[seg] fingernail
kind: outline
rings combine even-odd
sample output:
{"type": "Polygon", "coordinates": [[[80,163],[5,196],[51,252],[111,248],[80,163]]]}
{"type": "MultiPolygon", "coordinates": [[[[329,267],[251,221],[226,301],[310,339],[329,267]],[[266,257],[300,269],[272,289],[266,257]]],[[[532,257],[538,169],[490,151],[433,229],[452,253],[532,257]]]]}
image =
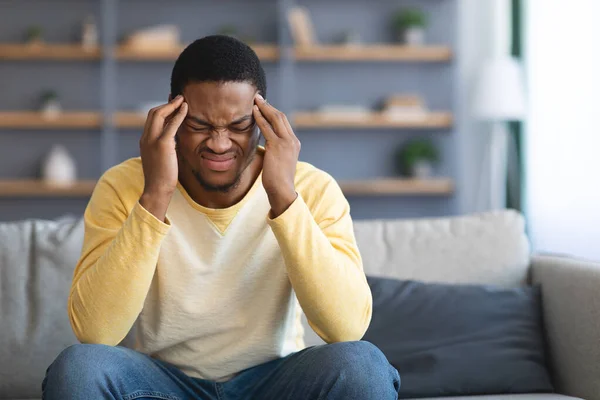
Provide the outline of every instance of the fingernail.
{"type": "Polygon", "coordinates": [[[182,98],[182,95],[180,94],[176,96],[175,100],[178,100],[182,98]]]}
{"type": "Polygon", "coordinates": [[[253,106],[254,111],[259,111],[258,106],[256,105],[253,106]]]}
{"type": "Polygon", "coordinates": [[[264,101],[264,100],[263,96],[259,93],[257,93],[257,96],[259,99],[264,101]]]}

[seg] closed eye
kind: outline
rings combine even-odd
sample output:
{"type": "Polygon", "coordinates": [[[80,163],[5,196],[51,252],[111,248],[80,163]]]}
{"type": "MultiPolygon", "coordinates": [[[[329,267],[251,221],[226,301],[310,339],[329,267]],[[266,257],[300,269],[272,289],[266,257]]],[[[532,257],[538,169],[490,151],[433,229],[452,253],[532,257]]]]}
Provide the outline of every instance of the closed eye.
{"type": "Polygon", "coordinates": [[[188,123],[186,125],[188,129],[194,132],[205,132],[209,131],[210,128],[206,126],[196,126],[188,123]]]}
{"type": "MultiPolygon", "coordinates": [[[[245,132],[254,128],[256,122],[252,121],[248,124],[245,124],[245,126],[235,126],[231,129],[238,132],[245,132]]],[[[244,124],[239,124],[242,125],[244,124]]]]}

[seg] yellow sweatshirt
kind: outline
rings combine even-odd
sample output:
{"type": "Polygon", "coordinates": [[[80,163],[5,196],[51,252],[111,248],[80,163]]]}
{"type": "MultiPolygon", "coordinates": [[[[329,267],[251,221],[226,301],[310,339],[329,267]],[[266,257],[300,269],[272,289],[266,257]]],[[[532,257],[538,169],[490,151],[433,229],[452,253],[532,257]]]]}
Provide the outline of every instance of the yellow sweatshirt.
{"type": "Polygon", "coordinates": [[[359,340],[367,329],[371,317],[372,301],[354,236],[348,204],[336,182],[327,174],[306,163],[298,163],[295,181],[298,197],[286,211],[275,219],[269,219],[270,206],[260,176],[246,196],[237,204],[227,209],[208,209],[194,202],[179,184],[168,207],[166,223],[159,221],[138,203],[144,184],[141,160],[137,157],[110,169],[98,182],[85,213],[85,237],[81,257],[75,270],[68,303],[68,312],[73,330],[81,342],[117,345],[135,325],[135,349],[176,366],[191,377],[221,381],[229,379],[241,370],[287,355],[304,347],[300,305],[314,331],[327,342],[359,340]]]}

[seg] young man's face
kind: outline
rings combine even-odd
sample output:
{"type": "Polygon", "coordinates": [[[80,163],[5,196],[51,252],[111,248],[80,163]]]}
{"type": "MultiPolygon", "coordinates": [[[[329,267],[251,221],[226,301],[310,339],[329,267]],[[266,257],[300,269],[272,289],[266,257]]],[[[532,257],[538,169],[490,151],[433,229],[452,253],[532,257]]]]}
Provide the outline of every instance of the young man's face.
{"type": "Polygon", "coordinates": [[[192,173],[203,187],[208,190],[226,192],[237,184],[243,171],[250,165],[255,154],[259,140],[259,133],[252,114],[254,99],[257,90],[252,84],[243,82],[202,82],[189,84],[184,88],[183,95],[189,106],[188,114],[178,132],[178,155],[180,162],[180,167],[192,173]]]}

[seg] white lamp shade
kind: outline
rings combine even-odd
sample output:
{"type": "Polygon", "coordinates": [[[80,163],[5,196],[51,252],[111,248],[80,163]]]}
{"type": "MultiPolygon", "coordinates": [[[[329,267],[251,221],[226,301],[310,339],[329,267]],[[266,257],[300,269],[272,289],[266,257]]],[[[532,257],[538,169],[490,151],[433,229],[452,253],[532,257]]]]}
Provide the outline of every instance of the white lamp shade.
{"type": "Polygon", "coordinates": [[[518,61],[511,57],[499,57],[485,63],[475,89],[474,100],[474,112],[476,117],[481,119],[499,121],[520,120],[524,118],[526,114],[526,109],[525,88],[522,70],[518,61]]]}

